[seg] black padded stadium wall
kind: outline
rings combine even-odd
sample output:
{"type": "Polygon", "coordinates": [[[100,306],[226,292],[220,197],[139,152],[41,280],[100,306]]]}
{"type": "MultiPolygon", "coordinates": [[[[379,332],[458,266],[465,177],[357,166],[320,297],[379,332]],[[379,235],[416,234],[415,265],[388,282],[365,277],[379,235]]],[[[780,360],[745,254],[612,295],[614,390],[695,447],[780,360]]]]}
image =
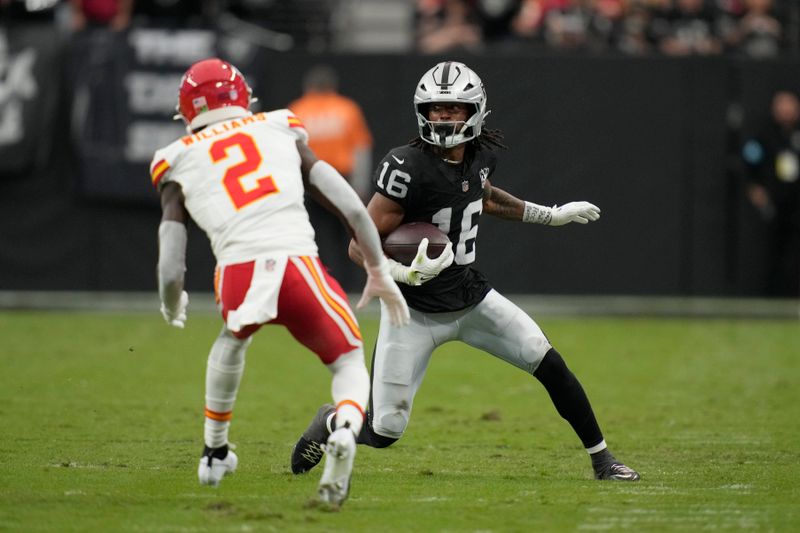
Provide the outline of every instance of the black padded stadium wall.
{"type": "MultiPolygon", "coordinates": [[[[488,127],[503,129],[510,150],[502,151],[493,183],[524,199],[550,205],[587,199],[604,211],[598,223],[551,228],[483,218],[478,238],[478,265],[501,291],[512,293],[666,295],[756,295],[763,285],[764,226],[743,198],[741,174],[737,171],[735,145],[764,117],[771,92],[780,87],[800,89],[799,61],[750,62],[721,58],[657,58],[587,57],[518,54],[489,57],[458,57],[480,73],[489,94],[488,127]]],[[[62,101],[57,106],[20,98],[27,121],[44,120],[53,125],[36,134],[53,149],[46,159],[0,158],[0,277],[3,290],[75,290],[154,291],[159,213],[157,196],[148,183],[149,146],[181,131],[170,119],[178,80],[193,54],[133,49],[131,42],[175,39],[195,43],[195,52],[224,54],[213,33],[184,36],[171,32],[146,39],[93,36],[55,50],[44,45],[34,72],[39,86],[57,88],[62,101]]],[[[420,75],[441,58],[426,56],[334,56],[260,52],[242,57],[239,64],[253,86],[262,110],[284,107],[300,94],[303,72],[315,63],[328,62],[339,71],[341,91],[361,103],[375,139],[374,160],[417,134],[411,95],[420,75]]],[[[188,289],[210,291],[214,263],[205,238],[197,228],[190,229],[188,289]]],[[[11,56],[38,44],[34,37],[14,40],[11,56]]],[[[0,153],[22,154],[0,143],[0,153]]]]}

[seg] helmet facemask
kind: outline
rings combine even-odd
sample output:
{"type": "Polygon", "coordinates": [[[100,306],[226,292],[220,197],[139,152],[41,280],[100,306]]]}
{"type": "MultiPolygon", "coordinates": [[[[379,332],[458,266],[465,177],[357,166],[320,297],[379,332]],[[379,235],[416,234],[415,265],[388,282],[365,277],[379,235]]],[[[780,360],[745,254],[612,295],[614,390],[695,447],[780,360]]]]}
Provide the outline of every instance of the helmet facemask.
{"type": "Polygon", "coordinates": [[[454,62],[444,62],[438,64],[423,75],[418,84],[414,97],[414,102],[420,138],[430,144],[445,148],[450,148],[477,138],[480,134],[485,118],[488,114],[486,107],[486,94],[482,82],[475,72],[462,63],[454,62]],[[431,103],[464,103],[473,110],[466,121],[433,122],[428,119],[428,110],[431,103]]]}
{"type": "Polygon", "coordinates": [[[428,105],[421,105],[422,110],[417,112],[417,117],[420,135],[423,140],[431,144],[444,148],[450,148],[466,142],[477,137],[480,133],[482,125],[478,123],[480,116],[478,112],[474,111],[466,121],[430,121],[428,118],[428,105]]]}

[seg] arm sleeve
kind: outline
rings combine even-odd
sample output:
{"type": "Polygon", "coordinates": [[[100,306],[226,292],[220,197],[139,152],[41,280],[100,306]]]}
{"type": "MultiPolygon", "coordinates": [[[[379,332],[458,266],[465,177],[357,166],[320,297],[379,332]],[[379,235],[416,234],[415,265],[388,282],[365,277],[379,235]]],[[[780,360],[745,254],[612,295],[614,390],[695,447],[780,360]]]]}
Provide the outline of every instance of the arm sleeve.
{"type": "Polygon", "coordinates": [[[187,240],[186,226],[179,222],[165,219],[159,226],[159,246],[158,277],[159,295],[164,306],[171,310],[175,310],[178,306],[184,285],[185,259],[187,240]]]}

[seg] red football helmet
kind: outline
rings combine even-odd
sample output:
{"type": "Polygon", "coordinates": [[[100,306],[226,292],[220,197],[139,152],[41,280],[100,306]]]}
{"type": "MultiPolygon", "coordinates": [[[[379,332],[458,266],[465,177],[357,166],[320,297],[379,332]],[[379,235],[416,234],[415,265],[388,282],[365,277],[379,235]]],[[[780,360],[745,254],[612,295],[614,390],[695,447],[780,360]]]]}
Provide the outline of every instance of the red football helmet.
{"type": "Polygon", "coordinates": [[[239,70],[228,62],[215,58],[198,61],[188,69],[181,80],[177,109],[178,113],[191,130],[221,120],[247,115],[252,100],[252,91],[239,70]]]}

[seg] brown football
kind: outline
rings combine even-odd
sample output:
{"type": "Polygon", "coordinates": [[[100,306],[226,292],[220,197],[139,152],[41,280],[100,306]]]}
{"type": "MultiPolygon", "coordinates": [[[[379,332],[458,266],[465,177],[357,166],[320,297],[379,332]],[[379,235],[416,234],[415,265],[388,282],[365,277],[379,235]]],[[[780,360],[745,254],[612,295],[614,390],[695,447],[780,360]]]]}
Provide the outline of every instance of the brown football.
{"type": "Polygon", "coordinates": [[[450,241],[447,236],[435,225],[424,222],[413,222],[400,225],[383,240],[383,248],[387,256],[407,266],[410,265],[416,255],[420,242],[427,237],[429,241],[427,252],[428,258],[435,258],[439,256],[450,241]]]}

